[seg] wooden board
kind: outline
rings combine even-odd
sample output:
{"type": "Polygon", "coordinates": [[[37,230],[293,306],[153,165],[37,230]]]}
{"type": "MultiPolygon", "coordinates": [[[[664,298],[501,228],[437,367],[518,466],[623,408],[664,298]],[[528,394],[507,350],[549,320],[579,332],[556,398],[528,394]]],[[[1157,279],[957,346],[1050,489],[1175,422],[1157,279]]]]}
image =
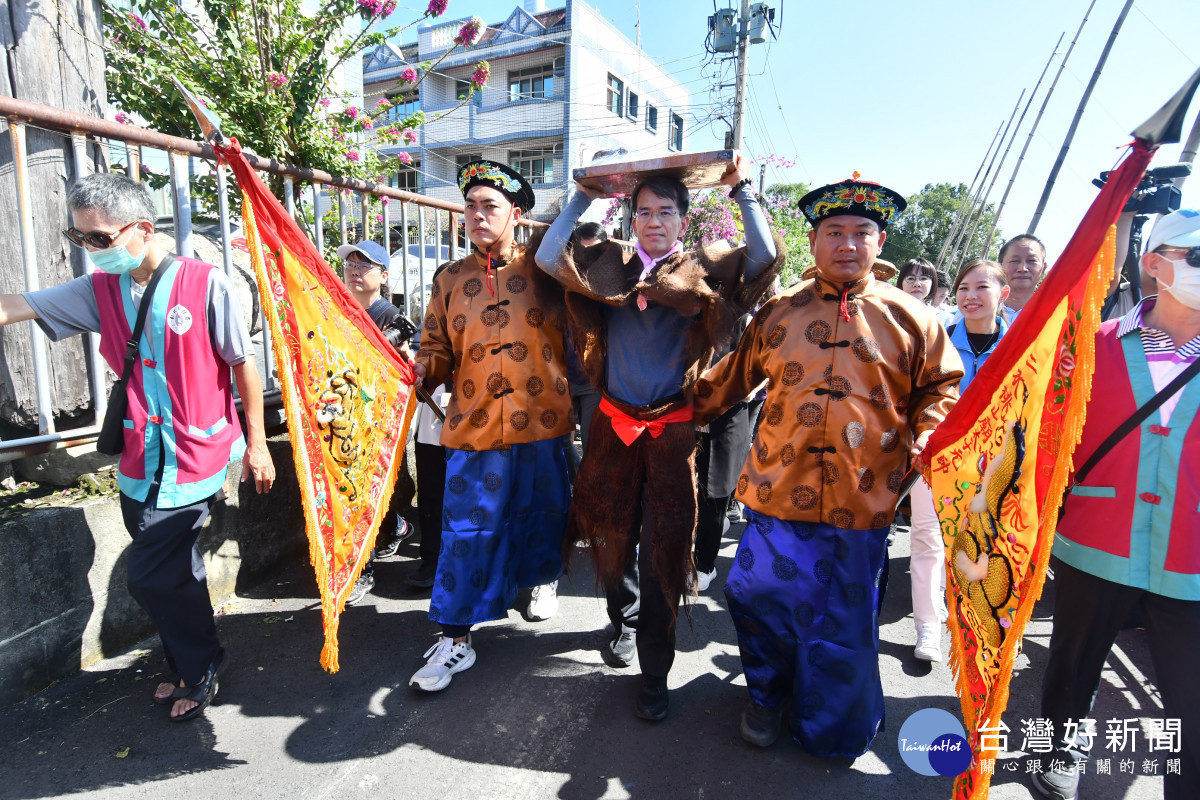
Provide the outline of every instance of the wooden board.
{"type": "Polygon", "coordinates": [[[691,190],[709,188],[720,185],[720,180],[732,165],[739,152],[735,150],[719,150],[701,153],[681,154],[616,163],[596,165],[573,170],[573,178],[580,184],[600,191],[607,196],[628,196],[640,181],[653,174],[671,174],[677,177],[691,190]]]}

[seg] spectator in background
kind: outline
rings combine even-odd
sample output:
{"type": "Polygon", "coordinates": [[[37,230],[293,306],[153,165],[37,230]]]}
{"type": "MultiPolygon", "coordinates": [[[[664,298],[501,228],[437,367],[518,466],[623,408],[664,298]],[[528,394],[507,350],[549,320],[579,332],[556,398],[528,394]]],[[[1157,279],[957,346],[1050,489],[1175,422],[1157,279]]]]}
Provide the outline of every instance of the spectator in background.
{"type": "Polygon", "coordinates": [[[947,303],[952,287],[952,283],[948,275],[940,270],[936,271],[936,282],[933,299],[931,304],[935,311],[940,313],[946,309],[951,308],[947,303]]]}
{"type": "Polygon", "coordinates": [[[901,290],[926,304],[931,306],[937,279],[937,271],[931,262],[923,258],[914,258],[906,262],[901,268],[896,280],[896,284],[901,290]]]}
{"type": "MultiPolygon", "coordinates": [[[[917,659],[942,662],[941,639],[948,613],[945,598],[946,561],[943,536],[931,489],[923,480],[916,480],[910,492],[912,514],[910,563],[913,616],[917,639],[914,654],[917,659]]],[[[964,375],[959,384],[959,392],[963,393],[1009,328],[1000,310],[1009,293],[1005,270],[994,261],[975,259],[964,266],[956,279],[954,289],[962,319],[947,327],[951,342],[964,364],[964,375]]]]}
{"type": "MultiPolygon", "coordinates": [[[[390,265],[389,253],[379,244],[372,241],[363,241],[356,244],[343,244],[337,250],[337,255],[343,259],[343,279],[354,298],[367,312],[378,328],[388,334],[389,341],[399,350],[415,331],[399,309],[381,295],[386,288],[390,265]]],[[[401,449],[401,462],[387,515],[382,519],[375,546],[347,600],[347,606],[358,605],[375,587],[374,563],[376,558],[385,558],[394,555],[401,544],[413,535],[414,529],[400,513],[412,500],[411,481],[408,474],[406,451],[401,449]]],[[[412,358],[407,349],[402,349],[405,358],[412,358]]]]}
{"type": "Polygon", "coordinates": [[[1008,240],[1001,248],[999,255],[999,261],[1006,272],[1010,293],[1002,309],[1009,323],[1013,323],[1019,313],[1029,301],[1042,278],[1047,267],[1047,252],[1044,244],[1033,234],[1020,234],[1008,240]]]}

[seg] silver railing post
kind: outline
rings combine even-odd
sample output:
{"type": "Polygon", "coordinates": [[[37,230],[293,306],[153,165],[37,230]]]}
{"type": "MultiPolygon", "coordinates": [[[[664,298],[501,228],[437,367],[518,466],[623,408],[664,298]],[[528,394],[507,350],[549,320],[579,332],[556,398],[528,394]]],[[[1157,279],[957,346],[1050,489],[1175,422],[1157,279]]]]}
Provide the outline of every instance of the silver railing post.
{"type": "MultiPolygon", "coordinates": [[[[37,264],[28,170],[25,128],[23,124],[10,121],[9,126],[13,150],[21,243],[26,291],[37,291],[40,287],[37,264]]],[[[51,376],[49,370],[46,340],[42,332],[34,321],[30,321],[32,357],[33,361],[35,390],[40,433],[47,434],[55,432],[50,393],[51,376]]]]}
{"type": "MultiPolygon", "coordinates": [[[[107,411],[106,374],[106,365],[100,354],[99,345],[99,334],[90,332],[86,334],[92,398],[94,406],[96,424],[102,422],[107,411]]],[[[84,135],[73,133],[71,137],[74,174],[76,182],[88,173],[87,162],[87,140],[84,135]]],[[[76,276],[86,274],[88,261],[84,248],[71,246],[71,255],[76,276]]]]}
{"type": "Polygon", "coordinates": [[[360,200],[360,210],[362,227],[361,238],[364,242],[371,238],[369,232],[370,227],[368,218],[370,193],[365,191],[359,192],[360,200]]]}
{"type": "Polygon", "coordinates": [[[227,188],[227,178],[224,165],[216,164],[216,179],[219,221],[222,244],[223,267],[226,274],[232,281],[235,272],[232,255],[231,234],[227,188]]]}
{"type": "Polygon", "coordinates": [[[418,249],[420,308],[420,319],[423,320],[426,314],[427,307],[426,288],[426,240],[425,207],[418,205],[418,234],[419,242],[418,249]]]}
{"type": "Polygon", "coordinates": [[[176,251],[178,255],[187,258],[194,257],[192,237],[192,226],[190,192],[186,157],[172,152],[169,156],[170,178],[172,189],[172,203],[175,225],[176,251]]]}
{"type": "Polygon", "coordinates": [[[285,209],[293,221],[296,217],[296,210],[294,194],[294,184],[292,176],[284,176],[283,184],[284,194],[284,203],[285,209]]]}
{"type": "Polygon", "coordinates": [[[403,273],[403,287],[405,302],[404,314],[412,321],[412,303],[413,299],[410,289],[409,262],[408,207],[408,202],[401,202],[401,257],[403,273]]]}
{"type": "Polygon", "coordinates": [[[315,245],[319,254],[324,258],[324,241],[323,218],[321,206],[321,184],[314,182],[312,187],[314,214],[315,245]]]}

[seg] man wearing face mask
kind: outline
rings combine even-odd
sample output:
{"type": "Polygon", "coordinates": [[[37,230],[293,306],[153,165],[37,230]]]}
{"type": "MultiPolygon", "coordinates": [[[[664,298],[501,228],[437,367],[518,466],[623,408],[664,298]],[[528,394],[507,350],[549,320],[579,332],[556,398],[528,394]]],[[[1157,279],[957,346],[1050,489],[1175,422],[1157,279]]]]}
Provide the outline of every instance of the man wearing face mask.
{"type": "Polygon", "coordinates": [[[1080,773],[1074,765],[1087,757],[1093,739],[1078,724],[1089,717],[1107,655],[1130,612],[1139,610],[1147,632],[1165,719],[1180,722],[1182,750],[1167,757],[1181,759],[1181,769],[1164,777],[1164,798],[1194,797],[1200,773],[1200,695],[1194,679],[1195,664],[1200,663],[1200,644],[1192,633],[1200,629],[1200,550],[1195,543],[1200,517],[1200,379],[1193,379],[1114,444],[1107,442],[1111,434],[1200,357],[1200,211],[1184,209],[1163,217],[1154,228],[1140,264],[1158,282],[1160,294],[1146,297],[1126,316],[1103,323],[1097,335],[1094,386],[1086,423],[1074,460],[1077,465],[1095,464],[1068,493],[1054,545],[1056,598],[1055,619],[1043,688],[1042,717],[1052,720],[1058,740],[1049,768],[1030,777],[1041,796],[1063,800],[1076,797],[1080,773]]]}
{"type": "Polygon", "coordinates": [[[123,519],[132,539],[128,562],[128,589],[156,624],[174,681],[157,685],[153,701],[171,707],[171,721],[187,721],[201,715],[217,692],[217,679],[228,658],[217,637],[203,563],[194,543],[225,483],[228,462],[243,457],[242,481],[253,477],[259,494],[270,490],[276,475],[266,443],[261,388],[248,333],[231,284],[221,269],[195,259],[174,256],[154,239],[155,210],[146,187],[118,174],[94,174],[78,180],[67,195],[73,226],[64,233],[73,244],[84,247],[97,270],[60,286],[19,295],[0,295],[0,326],[33,319],[52,341],[87,331],[100,333],[100,352],[115,373],[123,373],[126,345],[148,284],[157,276],[127,392],[128,400],[118,478],[123,519]],[[244,404],[246,438],[236,412],[230,379],[231,371],[244,404]]]}

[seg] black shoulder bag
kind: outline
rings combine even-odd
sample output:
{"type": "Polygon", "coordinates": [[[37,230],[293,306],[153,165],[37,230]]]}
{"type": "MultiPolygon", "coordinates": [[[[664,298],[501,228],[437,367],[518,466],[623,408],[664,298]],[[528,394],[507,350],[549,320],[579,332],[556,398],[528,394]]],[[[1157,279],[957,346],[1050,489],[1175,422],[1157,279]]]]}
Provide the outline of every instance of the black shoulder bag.
{"type": "Polygon", "coordinates": [[[161,277],[174,261],[174,254],[168,254],[158,265],[142,296],[137,317],[130,338],[127,342],[123,372],[119,380],[113,385],[108,402],[108,408],[96,444],[97,451],[106,455],[118,455],[122,452],[124,444],[124,421],[128,405],[127,388],[138,353],[138,346],[156,287],[161,277]]]}

